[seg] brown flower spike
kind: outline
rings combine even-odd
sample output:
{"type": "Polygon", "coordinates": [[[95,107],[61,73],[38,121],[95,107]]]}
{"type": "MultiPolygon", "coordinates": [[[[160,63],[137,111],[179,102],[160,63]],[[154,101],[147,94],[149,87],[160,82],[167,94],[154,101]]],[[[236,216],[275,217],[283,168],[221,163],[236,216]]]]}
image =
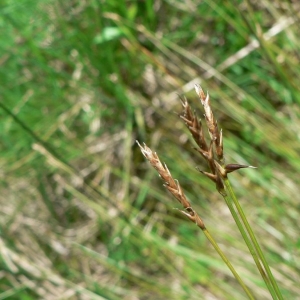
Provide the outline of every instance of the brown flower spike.
{"type": "Polygon", "coordinates": [[[206,228],[202,220],[194,210],[191,206],[190,202],[187,199],[178,181],[173,178],[170,172],[165,164],[163,165],[160,160],[157,154],[154,152],[145,144],[141,146],[138,141],[136,141],[141,150],[142,153],[145,157],[150,163],[157,171],[165,183],[163,184],[175,198],[181,203],[185,210],[180,211],[199,227],[203,230],[206,228]]]}
{"type": "Polygon", "coordinates": [[[223,159],[223,140],[222,131],[219,132],[217,124],[217,122],[214,118],[213,113],[211,108],[209,94],[205,95],[200,85],[196,83],[195,88],[195,90],[199,97],[204,108],[206,121],[210,135],[212,141],[214,141],[216,148],[216,153],[218,157],[218,158],[221,162],[223,159]]]}
{"type": "Polygon", "coordinates": [[[198,120],[197,116],[192,111],[186,98],[182,99],[181,98],[182,105],[184,109],[184,111],[183,115],[180,115],[180,117],[186,124],[188,128],[192,134],[195,141],[202,151],[206,152],[208,151],[208,147],[204,137],[202,125],[200,120],[198,120]]]}
{"type": "Polygon", "coordinates": [[[183,113],[180,117],[185,123],[187,126],[199,148],[195,148],[207,162],[212,173],[210,173],[198,170],[203,174],[216,183],[217,190],[222,194],[226,193],[224,187],[223,181],[222,180],[226,178],[228,173],[232,172],[241,168],[253,168],[255,167],[236,164],[228,164],[224,166],[223,147],[223,137],[222,130],[219,131],[218,126],[212,111],[209,95],[204,93],[200,85],[196,83],[195,90],[199,97],[203,106],[205,113],[205,119],[208,129],[211,141],[209,147],[206,143],[201,122],[192,111],[185,97],[182,101],[182,105],[184,109],[183,113]]]}

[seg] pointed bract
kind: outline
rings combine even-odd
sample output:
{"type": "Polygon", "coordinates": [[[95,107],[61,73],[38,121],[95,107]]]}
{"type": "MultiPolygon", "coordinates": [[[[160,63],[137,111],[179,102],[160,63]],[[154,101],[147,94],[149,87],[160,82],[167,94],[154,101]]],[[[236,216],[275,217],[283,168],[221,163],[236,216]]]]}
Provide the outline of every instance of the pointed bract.
{"type": "Polygon", "coordinates": [[[242,168],[257,168],[255,167],[246,165],[234,164],[227,164],[225,167],[226,172],[229,173],[242,168]]]}

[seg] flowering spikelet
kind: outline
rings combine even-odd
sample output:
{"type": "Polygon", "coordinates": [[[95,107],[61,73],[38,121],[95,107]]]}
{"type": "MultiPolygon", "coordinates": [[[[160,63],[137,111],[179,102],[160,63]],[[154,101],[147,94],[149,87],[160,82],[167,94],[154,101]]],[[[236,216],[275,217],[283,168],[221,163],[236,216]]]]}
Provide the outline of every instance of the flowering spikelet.
{"type": "Polygon", "coordinates": [[[179,210],[199,227],[203,230],[206,228],[202,220],[198,215],[192,208],[190,203],[187,199],[178,181],[173,178],[169,170],[165,164],[163,165],[160,160],[157,154],[154,152],[145,144],[142,147],[137,140],[137,143],[140,148],[142,153],[150,163],[157,171],[165,183],[163,184],[173,196],[181,203],[185,210],[179,210]]]}
{"type": "Polygon", "coordinates": [[[199,120],[198,119],[195,113],[193,113],[186,98],[185,98],[183,99],[182,100],[182,105],[184,109],[183,115],[180,115],[180,117],[185,123],[188,128],[192,134],[193,137],[198,146],[204,151],[208,151],[208,147],[204,137],[202,125],[201,121],[199,120]]]}
{"type": "Polygon", "coordinates": [[[195,90],[199,97],[203,106],[205,113],[205,117],[209,132],[211,139],[215,144],[216,149],[216,153],[218,157],[218,158],[221,162],[223,159],[223,145],[222,132],[223,131],[219,132],[217,122],[214,117],[211,107],[210,101],[209,94],[205,95],[200,85],[196,83],[195,88],[195,90]]]}
{"type": "Polygon", "coordinates": [[[199,148],[195,148],[207,162],[212,173],[210,173],[198,170],[216,183],[216,188],[221,194],[225,193],[224,185],[222,179],[226,178],[228,173],[232,172],[241,168],[253,167],[252,166],[248,166],[236,164],[229,164],[224,167],[223,146],[223,135],[222,130],[219,130],[217,122],[213,114],[210,101],[209,94],[205,95],[200,85],[196,83],[195,90],[200,99],[200,100],[205,112],[205,119],[210,138],[210,142],[209,146],[204,137],[202,124],[200,120],[197,119],[195,112],[193,112],[186,98],[182,98],[181,100],[184,111],[180,117],[185,123],[199,148]]]}

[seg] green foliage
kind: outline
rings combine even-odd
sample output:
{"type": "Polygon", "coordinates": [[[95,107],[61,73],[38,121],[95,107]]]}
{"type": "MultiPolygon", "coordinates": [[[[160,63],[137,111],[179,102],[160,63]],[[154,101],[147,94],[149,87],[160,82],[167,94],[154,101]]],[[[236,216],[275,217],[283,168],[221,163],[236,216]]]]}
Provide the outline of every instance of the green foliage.
{"type": "Polygon", "coordinates": [[[57,1],[7,0],[2,2],[0,14],[1,50],[0,150],[1,182],[0,299],[103,299],[244,299],[243,292],[196,227],[190,224],[172,208],[180,207],[165,191],[160,180],[145,161],[135,143],[136,139],[144,141],[156,151],[182,184],[189,199],[232,262],[258,299],[267,299],[265,288],[221,197],[214,190],[214,185],[195,170],[195,165],[205,171],[207,167],[195,151],[187,130],[174,112],[180,112],[182,107],[176,93],[185,93],[201,118],[203,113],[189,81],[203,79],[202,87],[209,92],[219,126],[223,129],[227,163],[238,163],[258,166],[257,170],[243,170],[229,177],[259,240],[286,299],[295,299],[300,293],[297,281],[299,272],[299,186],[300,154],[299,131],[300,126],[299,51],[297,5],[281,1],[266,1],[263,5],[256,1],[115,1],[57,1]],[[271,39],[264,34],[276,25],[279,29],[271,39]],[[259,41],[259,47],[248,47],[254,40],[259,41]],[[239,56],[241,48],[246,55],[239,56]]]}

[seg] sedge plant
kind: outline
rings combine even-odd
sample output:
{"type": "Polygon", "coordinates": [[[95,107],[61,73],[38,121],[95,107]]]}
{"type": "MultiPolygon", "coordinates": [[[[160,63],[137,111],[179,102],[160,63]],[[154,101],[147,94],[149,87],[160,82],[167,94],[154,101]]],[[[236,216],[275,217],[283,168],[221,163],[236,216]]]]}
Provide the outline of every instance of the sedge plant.
{"type": "MultiPolygon", "coordinates": [[[[281,292],[256,237],[238,200],[229,181],[228,174],[236,170],[243,168],[254,168],[256,167],[237,164],[225,164],[223,145],[223,137],[222,130],[219,130],[217,122],[214,117],[208,93],[205,95],[200,85],[196,84],[195,90],[200,99],[205,113],[204,115],[210,138],[209,142],[206,141],[201,122],[191,108],[186,98],[182,98],[183,113],[179,115],[186,125],[197,145],[196,149],[204,159],[207,162],[210,172],[198,170],[204,175],[214,182],[217,190],[223,197],[240,232],[252,256],[256,266],[262,277],[273,299],[283,299],[281,292]]],[[[161,162],[157,154],[150,149],[146,144],[142,145],[137,141],[142,153],[159,174],[163,181],[166,189],[177,199],[184,209],[179,211],[199,227],[230,270],[247,295],[249,299],[254,299],[253,295],[220,248],[215,240],[206,227],[202,219],[193,208],[191,204],[187,199],[178,181],[173,178],[167,166],[161,162]]]]}

